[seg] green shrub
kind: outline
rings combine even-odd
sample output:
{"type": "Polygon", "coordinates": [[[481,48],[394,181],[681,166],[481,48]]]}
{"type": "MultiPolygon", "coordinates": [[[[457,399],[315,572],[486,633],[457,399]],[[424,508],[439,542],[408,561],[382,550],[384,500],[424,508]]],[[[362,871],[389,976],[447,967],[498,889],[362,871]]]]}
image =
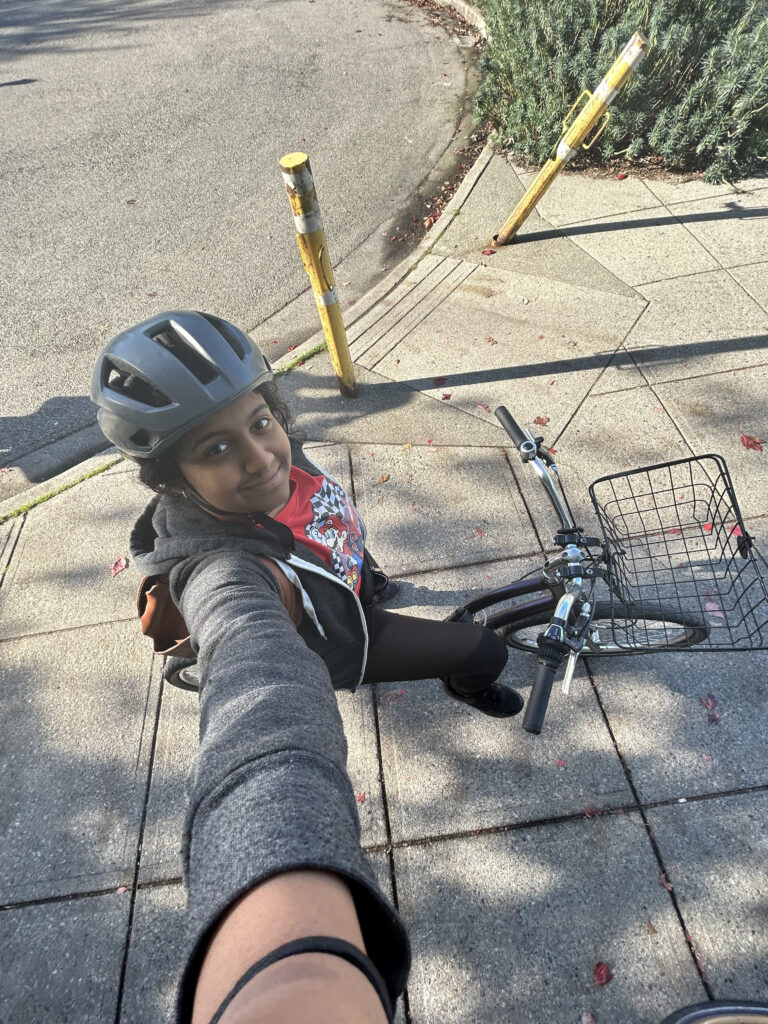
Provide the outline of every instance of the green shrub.
{"type": "Polygon", "coordinates": [[[609,125],[592,151],[577,158],[583,163],[600,163],[618,156],[629,160],[659,156],[667,167],[683,170],[703,170],[705,181],[733,180],[755,169],[768,169],[768,0],[528,0],[476,0],[487,21],[490,37],[480,62],[485,77],[475,100],[475,118],[493,124],[493,139],[522,159],[542,164],[561,134],[563,117],[584,87],[593,91],[636,29],[642,29],[651,43],[650,53],[614,101],[609,125]]]}

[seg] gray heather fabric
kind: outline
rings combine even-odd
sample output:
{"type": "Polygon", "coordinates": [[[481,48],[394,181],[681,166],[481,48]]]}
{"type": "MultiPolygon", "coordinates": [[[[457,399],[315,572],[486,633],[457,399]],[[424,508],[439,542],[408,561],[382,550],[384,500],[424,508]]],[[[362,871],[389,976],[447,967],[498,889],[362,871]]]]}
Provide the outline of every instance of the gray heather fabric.
{"type": "Polygon", "coordinates": [[[202,675],[200,744],[187,784],[189,802],[183,838],[184,871],[188,892],[189,948],[177,1002],[178,1021],[189,1022],[196,979],[208,935],[222,913],[237,897],[265,879],[291,869],[311,867],[337,872],[350,882],[369,956],[382,974],[393,1002],[404,988],[410,963],[409,939],[395,909],[383,895],[361,850],[356,797],[346,772],[347,747],[333,688],[360,675],[364,661],[365,635],[356,598],[346,586],[310,569],[298,570],[330,639],[335,635],[353,663],[351,671],[339,666],[333,683],[326,662],[296,630],[281,603],[275,579],[253,556],[258,553],[286,556],[278,540],[262,529],[217,521],[188,502],[164,498],[152,504],[133,531],[131,549],[137,567],[145,574],[171,572],[171,590],[190,630],[202,675]]]}

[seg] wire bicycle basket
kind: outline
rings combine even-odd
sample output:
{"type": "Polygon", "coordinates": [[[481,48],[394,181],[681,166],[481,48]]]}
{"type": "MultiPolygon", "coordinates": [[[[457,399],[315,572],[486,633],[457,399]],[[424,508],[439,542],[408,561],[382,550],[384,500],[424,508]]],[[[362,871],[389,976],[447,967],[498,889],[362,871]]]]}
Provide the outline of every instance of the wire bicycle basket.
{"type": "Polygon", "coordinates": [[[659,650],[658,628],[664,629],[664,622],[654,623],[654,642],[646,635],[647,623],[628,617],[627,608],[659,607],[703,621],[709,632],[707,639],[697,644],[694,650],[768,650],[768,590],[753,553],[753,540],[747,533],[725,461],[719,456],[709,455],[670,462],[597,479],[588,489],[608,548],[607,584],[612,612],[613,642],[632,651],[645,646],[659,650]]]}

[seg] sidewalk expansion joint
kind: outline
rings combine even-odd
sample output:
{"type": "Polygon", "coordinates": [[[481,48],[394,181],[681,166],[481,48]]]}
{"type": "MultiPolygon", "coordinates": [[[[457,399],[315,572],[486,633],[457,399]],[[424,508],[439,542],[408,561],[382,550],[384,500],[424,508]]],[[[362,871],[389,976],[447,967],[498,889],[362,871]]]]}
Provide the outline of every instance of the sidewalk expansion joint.
{"type": "MultiPolygon", "coordinates": [[[[668,870],[664,862],[661,850],[634,781],[631,770],[622,752],[616,736],[611,726],[598,686],[591,670],[588,658],[585,662],[588,677],[606,728],[636,805],[635,808],[640,815],[660,871],[660,877],[668,877],[668,870]]],[[[708,981],[678,900],[676,892],[672,888],[667,891],[680,925],[692,961],[709,1000],[714,1000],[714,993],[708,981]]]]}
{"type": "Polygon", "coordinates": [[[756,793],[768,792],[768,783],[706,793],[702,793],[683,797],[671,797],[666,799],[646,803],[642,805],[645,810],[651,810],[661,807],[680,805],[682,803],[688,804],[711,801],[721,798],[745,795],[756,793]]]}
{"type": "Polygon", "coordinates": [[[14,901],[0,905],[0,913],[33,907],[50,905],[71,902],[116,894],[116,887],[112,887],[58,895],[46,897],[41,897],[25,900],[14,901]]]}
{"type": "Polygon", "coordinates": [[[5,643],[9,643],[23,639],[55,635],[93,627],[93,626],[114,625],[127,622],[134,622],[137,618],[137,613],[132,615],[111,620],[92,622],[88,622],[71,626],[26,633],[5,637],[0,637],[0,644],[5,643]]]}
{"type": "MultiPolygon", "coordinates": [[[[147,769],[147,773],[139,831],[136,848],[134,875],[131,886],[130,904],[116,1001],[115,1024],[120,1024],[129,956],[131,947],[132,931],[135,912],[144,835],[146,824],[147,811],[153,775],[154,759],[156,750],[164,689],[164,682],[162,671],[160,671],[152,736],[147,769]]],[[[155,665],[151,662],[149,674],[148,699],[152,688],[152,681],[155,665]]]]}
{"type": "Polygon", "coordinates": [[[6,549],[8,545],[4,547],[0,557],[2,557],[2,565],[0,565],[0,588],[1,590],[7,573],[10,568],[12,560],[17,548],[21,534],[26,523],[27,517],[27,513],[23,513],[19,519],[19,526],[15,534],[12,538],[7,558],[5,556],[6,549]]]}

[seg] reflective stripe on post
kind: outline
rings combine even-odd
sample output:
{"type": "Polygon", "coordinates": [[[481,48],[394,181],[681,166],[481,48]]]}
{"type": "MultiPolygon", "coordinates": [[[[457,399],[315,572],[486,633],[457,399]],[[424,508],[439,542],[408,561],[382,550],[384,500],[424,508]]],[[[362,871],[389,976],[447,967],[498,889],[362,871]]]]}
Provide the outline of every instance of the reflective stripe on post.
{"type": "Polygon", "coordinates": [[[340,391],[345,397],[354,397],[356,389],[354,371],[341,312],[308,155],[297,151],[284,156],[279,162],[290,201],[297,232],[297,240],[303,264],[310,278],[320,318],[340,391]]]}
{"type": "Polygon", "coordinates": [[[520,227],[561,170],[576,154],[580,147],[590,149],[607,125],[610,115],[607,108],[649,51],[649,43],[643,32],[637,31],[612,66],[593,94],[586,89],[576,101],[563,122],[564,133],[554,149],[554,155],[547,160],[529,187],[498,235],[494,237],[494,245],[501,246],[512,241],[520,227]],[[588,100],[574,121],[569,125],[569,119],[585,95],[588,100]],[[589,142],[585,142],[588,135],[602,117],[603,124],[589,142]]]}

